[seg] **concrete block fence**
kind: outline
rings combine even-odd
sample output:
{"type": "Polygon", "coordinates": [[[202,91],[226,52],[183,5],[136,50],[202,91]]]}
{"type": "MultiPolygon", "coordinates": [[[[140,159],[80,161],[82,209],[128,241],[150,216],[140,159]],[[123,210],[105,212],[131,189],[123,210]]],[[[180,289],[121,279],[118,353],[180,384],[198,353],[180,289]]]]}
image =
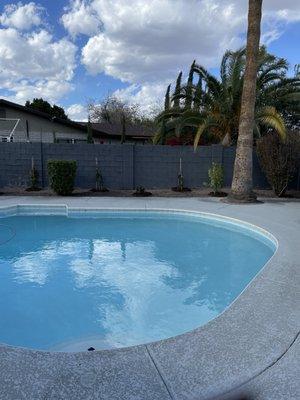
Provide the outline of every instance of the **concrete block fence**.
{"type": "MultiPolygon", "coordinates": [[[[208,170],[213,162],[217,162],[223,165],[225,176],[225,186],[230,186],[232,178],[235,151],[234,147],[227,148],[220,145],[216,145],[199,147],[195,153],[191,146],[161,146],[128,144],[94,145],[82,143],[73,144],[27,143],[0,143],[0,187],[28,187],[32,156],[40,177],[40,184],[43,188],[48,186],[47,161],[53,159],[76,160],[77,166],[76,187],[91,188],[95,186],[95,159],[97,159],[106,187],[113,189],[133,189],[140,185],[150,189],[159,188],[169,188],[177,184],[177,177],[179,170],[179,161],[181,157],[185,185],[191,187],[202,187],[203,183],[208,181],[208,170]]],[[[254,187],[259,188],[267,188],[268,184],[259,166],[257,158],[254,153],[254,187]]]]}

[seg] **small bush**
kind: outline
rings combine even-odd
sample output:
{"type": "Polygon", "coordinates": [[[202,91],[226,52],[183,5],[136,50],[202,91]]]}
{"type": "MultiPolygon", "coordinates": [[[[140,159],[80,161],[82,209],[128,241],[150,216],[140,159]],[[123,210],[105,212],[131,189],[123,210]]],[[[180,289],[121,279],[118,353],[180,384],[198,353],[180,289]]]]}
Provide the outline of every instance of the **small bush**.
{"type": "Polygon", "coordinates": [[[289,182],[293,179],[297,170],[297,164],[299,163],[300,151],[300,139],[299,134],[289,132],[285,141],[286,142],[281,141],[277,134],[270,134],[263,137],[257,141],[257,154],[262,169],[266,176],[266,177],[274,192],[279,197],[284,196],[285,193],[288,187],[289,182]]]}
{"type": "Polygon", "coordinates": [[[27,190],[25,191],[37,191],[41,190],[41,187],[40,189],[38,184],[39,180],[39,174],[37,169],[33,166],[30,171],[29,180],[29,187],[25,189],[27,190]]]}
{"type": "Polygon", "coordinates": [[[217,195],[221,190],[223,186],[224,180],[224,173],[223,168],[221,164],[213,163],[212,164],[212,165],[208,172],[209,180],[208,186],[212,189],[214,195],[217,195]]]}
{"type": "Polygon", "coordinates": [[[133,194],[133,196],[140,197],[147,197],[152,195],[152,193],[147,191],[146,190],[143,186],[137,186],[136,190],[133,194]]]}
{"type": "Polygon", "coordinates": [[[74,188],[74,182],[76,174],[76,167],[77,169],[76,161],[58,160],[48,160],[48,172],[50,187],[59,195],[70,195],[74,188]]]}
{"type": "Polygon", "coordinates": [[[39,175],[38,170],[34,167],[33,167],[30,172],[30,187],[33,189],[37,189],[38,187],[39,175]]]}
{"type": "Polygon", "coordinates": [[[38,187],[40,186],[38,184],[39,182],[39,173],[37,169],[35,168],[34,157],[32,157],[31,162],[31,168],[29,174],[29,187],[26,188],[26,191],[38,191],[42,189],[38,187]]]}

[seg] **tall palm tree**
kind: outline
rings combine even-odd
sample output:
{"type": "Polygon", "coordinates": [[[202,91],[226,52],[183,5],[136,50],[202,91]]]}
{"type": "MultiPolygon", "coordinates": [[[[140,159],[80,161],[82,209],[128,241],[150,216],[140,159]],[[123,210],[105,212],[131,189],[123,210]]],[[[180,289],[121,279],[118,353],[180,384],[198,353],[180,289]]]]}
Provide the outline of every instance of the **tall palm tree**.
{"type": "MultiPolygon", "coordinates": [[[[171,135],[185,136],[183,132],[188,131],[194,136],[194,144],[196,148],[203,135],[214,143],[221,142],[225,145],[235,144],[237,139],[245,68],[246,54],[245,47],[235,52],[228,51],[224,54],[220,68],[220,78],[218,79],[212,75],[201,65],[193,64],[193,76],[198,75],[198,82],[194,85],[181,85],[182,73],[178,76],[174,93],[170,99],[170,88],[166,94],[168,107],[158,116],[157,120],[160,127],[155,138],[156,143],[164,144],[166,138],[171,135]],[[186,98],[189,97],[192,88],[192,107],[186,105],[186,98]]],[[[265,46],[259,49],[258,64],[254,133],[256,138],[268,133],[271,129],[275,130],[281,138],[285,138],[286,126],[290,128],[296,124],[300,114],[300,75],[295,74],[293,78],[287,78],[289,66],[286,60],[267,53],[265,46]]]]}
{"type": "Polygon", "coordinates": [[[249,0],[248,24],[245,73],[243,87],[237,146],[232,184],[229,201],[236,201],[252,202],[256,200],[256,196],[253,191],[253,182],[252,177],[253,163],[252,159],[253,151],[253,140],[254,120],[256,96],[256,87],[258,63],[261,18],[262,12],[262,0],[249,0]]]}

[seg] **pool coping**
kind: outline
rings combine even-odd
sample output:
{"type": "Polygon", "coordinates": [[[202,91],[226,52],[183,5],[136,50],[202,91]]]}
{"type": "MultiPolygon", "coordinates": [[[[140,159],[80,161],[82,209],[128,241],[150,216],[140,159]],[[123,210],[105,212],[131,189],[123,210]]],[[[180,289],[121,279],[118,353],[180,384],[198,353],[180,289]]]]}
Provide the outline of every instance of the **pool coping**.
{"type": "MultiPolygon", "coordinates": [[[[168,202],[179,204],[175,208],[170,206],[165,199],[138,200],[130,199],[129,206],[120,208],[125,199],[114,200],[115,206],[100,200],[91,200],[92,204],[99,203],[96,207],[83,206],[84,210],[121,211],[156,211],[221,215],[231,221],[241,220],[255,227],[259,226],[278,240],[277,250],[264,267],[227,309],[207,324],[190,332],[168,339],[148,344],[122,349],[75,353],[57,353],[23,349],[2,345],[0,351],[0,382],[7,392],[7,399],[13,398],[9,392],[13,389],[17,393],[28,390],[32,398],[32,390],[40,390],[38,398],[55,398],[58,392],[62,399],[81,399],[83,393],[91,392],[93,397],[115,399],[214,399],[242,387],[253,380],[276,363],[294,343],[299,332],[300,311],[298,306],[300,297],[299,251],[297,251],[299,225],[293,218],[293,213],[274,214],[261,205],[243,206],[221,205],[216,200],[211,202],[182,199],[176,201],[172,198],[168,202]],[[26,369],[14,368],[21,358],[27,367],[38,367],[35,384],[25,389],[26,369]],[[9,364],[12,369],[9,375],[4,374],[2,369],[9,364]],[[89,376],[88,384],[82,383],[82,377],[89,376]],[[71,384],[75,391],[70,398],[71,384]],[[78,368],[78,358],[82,362],[78,368]]],[[[25,207],[30,214],[38,206],[53,208],[66,207],[72,211],[82,208],[85,199],[59,200],[59,204],[52,204],[58,201],[35,199],[32,205],[29,198],[21,201],[14,197],[11,204],[0,207],[0,211],[5,208],[11,211],[25,207]]],[[[276,213],[276,204],[271,206],[276,213]]]]}

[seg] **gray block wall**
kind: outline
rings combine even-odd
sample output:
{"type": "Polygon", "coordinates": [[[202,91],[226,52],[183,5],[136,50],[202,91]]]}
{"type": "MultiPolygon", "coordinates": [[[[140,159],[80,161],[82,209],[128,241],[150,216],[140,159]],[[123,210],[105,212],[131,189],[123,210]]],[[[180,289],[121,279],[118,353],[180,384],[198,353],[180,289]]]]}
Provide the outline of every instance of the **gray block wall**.
{"type": "MultiPolygon", "coordinates": [[[[177,177],[179,170],[179,160],[182,159],[182,166],[185,183],[187,187],[202,187],[203,183],[208,181],[208,170],[213,162],[218,162],[224,166],[225,186],[230,186],[232,177],[235,153],[235,147],[226,148],[218,145],[199,147],[195,153],[191,146],[160,146],[127,144],[101,145],[93,145],[84,143],[72,144],[30,143],[0,143],[0,187],[26,187],[29,183],[29,174],[32,156],[40,177],[40,186],[48,187],[47,160],[52,159],[76,160],[77,166],[76,186],[87,189],[95,186],[96,157],[106,186],[111,189],[133,189],[140,185],[150,189],[157,188],[169,188],[177,185],[177,177]]],[[[267,182],[260,168],[256,155],[254,153],[253,169],[254,187],[259,188],[268,188],[267,182]]]]}

